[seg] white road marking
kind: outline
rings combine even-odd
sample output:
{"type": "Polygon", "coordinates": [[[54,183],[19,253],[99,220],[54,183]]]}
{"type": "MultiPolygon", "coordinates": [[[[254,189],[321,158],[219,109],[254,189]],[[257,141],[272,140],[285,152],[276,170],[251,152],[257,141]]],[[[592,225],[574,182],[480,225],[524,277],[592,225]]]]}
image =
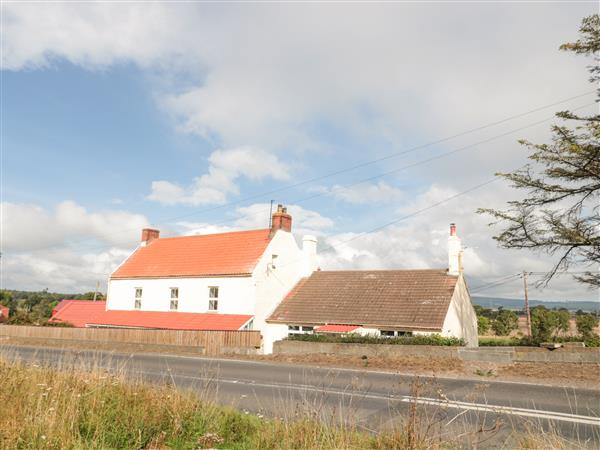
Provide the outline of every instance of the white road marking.
{"type": "Polygon", "coordinates": [[[540,418],[549,420],[562,421],[600,426],[600,417],[587,416],[565,413],[504,406],[498,406],[447,400],[442,400],[427,398],[403,397],[402,402],[439,406],[445,408],[451,408],[514,415],[529,417],[540,418]]]}

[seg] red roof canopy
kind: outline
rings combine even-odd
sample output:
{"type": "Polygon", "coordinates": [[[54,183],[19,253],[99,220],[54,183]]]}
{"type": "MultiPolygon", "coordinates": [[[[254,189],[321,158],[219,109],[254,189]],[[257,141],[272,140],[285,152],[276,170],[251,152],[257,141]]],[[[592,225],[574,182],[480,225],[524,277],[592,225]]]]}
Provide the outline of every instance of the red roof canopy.
{"type": "Polygon", "coordinates": [[[101,314],[105,312],[106,306],[106,301],[75,300],[63,300],[58,303],[52,312],[51,322],[64,322],[69,323],[76,327],[84,327],[91,320],[93,320],[101,314]]]}
{"type": "Polygon", "coordinates": [[[249,315],[216,314],[208,313],[161,312],[147,311],[115,310],[105,310],[106,302],[102,301],[62,300],[53,311],[52,322],[64,322],[69,323],[76,327],[97,326],[131,327],[136,328],[186,330],[206,330],[221,331],[238,330],[254,317],[249,315]]]}
{"type": "Polygon", "coordinates": [[[330,324],[318,327],[315,331],[319,332],[342,333],[348,333],[354,331],[361,326],[353,325],[330,324]]]}
{"type": "Polygon", "coordinates": [[[265,229],[214,234],[154,239],[144,247],[140,247],[111,275],[112,279],[124,278],[155,277],[206,276],[217,275],[244,275],[252,273],[257,263],[270,241],[270,229],[265,229]]]}

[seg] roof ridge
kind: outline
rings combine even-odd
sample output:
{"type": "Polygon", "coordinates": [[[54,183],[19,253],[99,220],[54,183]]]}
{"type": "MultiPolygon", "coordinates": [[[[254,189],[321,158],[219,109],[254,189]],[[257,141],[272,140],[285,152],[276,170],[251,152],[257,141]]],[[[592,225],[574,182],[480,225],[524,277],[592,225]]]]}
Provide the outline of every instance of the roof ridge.
{"type": "Polygon", "coordinates": [[[435,272],[447,272],[448,268],[428,268],[424,269],[345,269],[323,270],[316,271],[313,273],[357,273],[380,272],[415,272],[419,271],[424,272],[424,271],[435,272]]]}
{"type": "Polygon", "coordinates": [[[214,236],[218,236],[230,234],[236,234],[257,232],[261,231],[266,232],[271,230],[268,228],[259,228],[261,229],[242,230],[238,230],[218,233],[202,234],[185,235],[179,236],[161,237],[152,241],[153,242],[159,241],[179,239],[190,238],[194,238],[214,236]]]}

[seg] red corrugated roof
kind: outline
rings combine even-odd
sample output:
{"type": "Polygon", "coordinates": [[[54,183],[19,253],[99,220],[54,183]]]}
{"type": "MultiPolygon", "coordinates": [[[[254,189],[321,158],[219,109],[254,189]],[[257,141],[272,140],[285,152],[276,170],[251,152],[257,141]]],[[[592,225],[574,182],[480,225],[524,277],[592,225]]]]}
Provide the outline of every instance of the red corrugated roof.
{"type": "Polygon", "coordinates": [[[270,229],[265,229],[255,230],[169,238],[159,238],[151,241],[147,246],[139,248],[112,274],[111,278],[162,277],[183,276],[240,275],[250,274],[253,270],[270,241],[270,229]]]}
{"type": "Polygon", "coordinates": [[[246,315],[199,313],[169,312],[105,310],[106,301],[62,300],[54,310],[50,322],[64,322],[69,323],[76,327],[83,327],[94,325],[159,329],[196,330],[216,330],[220,331],[237,330],[244,326],[254,316],[246,315]]]}
{"type": "Polygon", "coordinates": [[[347,325],[333,324],[329,324],[318,327],[315,331],[320,332],[343,333],[348,333],[356,330],[360,327],[356,325],[347,325]]]}
{"type": "Polygon", "coordinates": [[[0,305],[0,321],[3,321],[7,319],[9,315],[9,308],[3,305],[0,305]]]}
{"type": "Polygon", "coordinates": [[[69,323],[76,327],[84,327],[90,320],[94,320],[101,314],[105,312],[106,306],[106,301],[74,300],[63,300],[54,308],[50,322],[64,322],[69,323]]]}
{"type": "Polygon", "coordinates": [[[109,310],[100,315],[93,321],[87,322],[88,326],[100,325],[122,327],[128,327],[158,329],[195,330],[206,330],[221,331],[238,330],[244,326],[254,316],[248,315],[220,314],[208,313],[163,312],[145,311],[129,311],[109,310]]]}

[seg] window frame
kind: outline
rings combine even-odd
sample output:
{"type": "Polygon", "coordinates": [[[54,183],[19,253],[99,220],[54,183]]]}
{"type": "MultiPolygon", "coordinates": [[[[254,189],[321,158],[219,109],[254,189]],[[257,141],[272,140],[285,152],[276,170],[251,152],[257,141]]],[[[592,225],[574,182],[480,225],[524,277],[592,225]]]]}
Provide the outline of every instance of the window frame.
{"type": "Polygon", "coordinates": [[[135,287],[134,304],[134,309],[136,310],[140,310],[141,308],[143,292],[143,288],[139,287],[135,287]]]}
{"type": "Polygon", "coordinates": [[[208,286],[209,292],[208,299],[209,297],[208,307],[208,311],[211,312],[216,312],[218,311],[219,303],[219,286],[208,286]]]}

